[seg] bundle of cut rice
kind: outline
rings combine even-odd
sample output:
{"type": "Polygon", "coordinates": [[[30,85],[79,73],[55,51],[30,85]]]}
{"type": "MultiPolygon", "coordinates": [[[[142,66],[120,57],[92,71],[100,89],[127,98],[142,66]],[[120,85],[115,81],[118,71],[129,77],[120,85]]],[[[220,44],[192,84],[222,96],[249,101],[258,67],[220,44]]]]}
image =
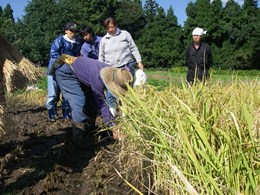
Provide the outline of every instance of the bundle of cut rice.
{"type": "Polygon", "coordinates": [[[3,113],[4,115],[3,107],[4,106],[0,105],[0,138],[2,133],[3,135],[5,133],[4,130],[4,120],[3,113]]]}
{"type": "Polygon", "coordinates": [[[18,50],[18,49],[11,44],[6,38],[3,34],[0,34],[0,71],[1,71],[6,88],[7,92],[10,92],[16,89],[22,88],[24,87],[30,82],[36,81],[42,74],[42,73],[39,68],[36,67],[34,63],[33,63],[22,55],[18,50]]]}

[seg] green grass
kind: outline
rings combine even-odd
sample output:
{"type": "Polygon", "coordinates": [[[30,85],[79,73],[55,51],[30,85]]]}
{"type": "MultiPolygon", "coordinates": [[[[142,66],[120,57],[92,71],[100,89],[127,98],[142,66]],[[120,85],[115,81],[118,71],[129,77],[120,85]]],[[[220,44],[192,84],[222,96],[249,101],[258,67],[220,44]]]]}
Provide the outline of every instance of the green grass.
{"type": "MultiPolygon", "coordinates": [[[[182,81],[185,81],[186,77],[186,71],[187,71],[185,67],[175,67],[177,68],[165,69],[161,70],[155,69],[145,69],[145,73],[146,73],[148,79],[147,80],[148,84],[149,84],[155,87],[159,90],[163,90],[166,87],[173,84],[179,87],[183,86],[182,85],[182,81]]],[[[243,70],[236,71],[226,70],[221,70],[211,69],[211,80],[215,82],[220,80],[224,82],[231,81],[236,79],[241,80],[251,80],[260,79],[260,70],[251,70],[247,71],[243,70]]],[[[42,78],[37,81],[36,85],[39,89],[46,90],[47,90],[47,81],[45,73],[42,78]]],[[[24,89],[20,90],[18,90],[14,93],[20,94],[22,93],[26,90],[24,89]]],[[[43,68],[43,72],[46,72],[46,67],[41,67],[42,70],[43,68]]]]}
{"type": "MultiPolygon", "coordinates": [[[[174,68],[166,70],[145,70],[145,72],[147,76],[147,80],[148,84],[155,86],[158,90],[162,90],[166,87],[172,84],[177,85],[175,86],[181,87],[182,85],[182,81],[186,81],[186,68],[182,67],[176,67],[178,68],[174,68]]],[[[223,70],[211,69],[210,72],[210,80],[213,82],[221,81],[224,82],[231,82],[235,80],[248,80],[248,81],[260,79],[260,70],[239,70],[235,71],[231,70],[223,70]]]]}

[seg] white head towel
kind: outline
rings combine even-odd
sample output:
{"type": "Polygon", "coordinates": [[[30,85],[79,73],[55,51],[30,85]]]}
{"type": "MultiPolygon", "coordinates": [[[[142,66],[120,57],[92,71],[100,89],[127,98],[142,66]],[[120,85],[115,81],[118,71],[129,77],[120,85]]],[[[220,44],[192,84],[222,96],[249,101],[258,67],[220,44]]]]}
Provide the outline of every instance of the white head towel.
{"type": "Polygon", "coordinates": [[[194,29],[192,33],[192,35],[197,35],[201,36],[205,34],[206,34],[207,31],[205,31],[201,28],[198,27],[194,29]]]}

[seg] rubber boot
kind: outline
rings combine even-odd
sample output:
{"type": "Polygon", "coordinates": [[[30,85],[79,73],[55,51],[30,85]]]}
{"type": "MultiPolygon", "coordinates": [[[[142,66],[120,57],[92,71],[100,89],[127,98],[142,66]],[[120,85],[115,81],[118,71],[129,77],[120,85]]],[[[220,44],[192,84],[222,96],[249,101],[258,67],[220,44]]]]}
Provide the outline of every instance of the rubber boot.
{"type": "Polygon", "coordinates": [[[73,122],[72,125],[72,142],[76,145],[80,147],[85,147],[89,146],[93,144],[93,137],[88,130],[88,123],[79,123],[73,122]]]}
{"type": "Polygon", "coordinates": [[[50,109],[49,111],[48,109],[49,119],[51,122],[55,122],[57,117],[55,109],[50,109]]]}
{"type": "Polygon", "coordinates": [[[71,112],[70,108],[62,108],[63,119],[71,119],[71,112]]]}

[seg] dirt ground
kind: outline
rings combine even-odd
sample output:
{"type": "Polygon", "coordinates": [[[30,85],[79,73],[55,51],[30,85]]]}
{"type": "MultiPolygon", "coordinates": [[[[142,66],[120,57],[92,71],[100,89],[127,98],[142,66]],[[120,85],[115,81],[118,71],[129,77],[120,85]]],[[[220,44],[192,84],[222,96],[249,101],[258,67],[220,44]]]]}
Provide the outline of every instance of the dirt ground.
{"type": "Polygon", "coordinates": [[[71,122],[63,119],[60,119],[55,122],[48,122],[47,112],[44,107],[29,107],[13,105],[8,105],[5,109],[6,117],[8,120],[8,126],[4,128],[5,134],[0,136],[0,194],[58,194],[67,195],[65,194],[103,195],[107,194],[112,195],[135,194],[125,182],[120,178],[115,169],[120,170],[116,157],[120,148],[119,143],[115,142],[104,142],[85,148],[79,148],[69,142],[70,138],[71,122]]]}

